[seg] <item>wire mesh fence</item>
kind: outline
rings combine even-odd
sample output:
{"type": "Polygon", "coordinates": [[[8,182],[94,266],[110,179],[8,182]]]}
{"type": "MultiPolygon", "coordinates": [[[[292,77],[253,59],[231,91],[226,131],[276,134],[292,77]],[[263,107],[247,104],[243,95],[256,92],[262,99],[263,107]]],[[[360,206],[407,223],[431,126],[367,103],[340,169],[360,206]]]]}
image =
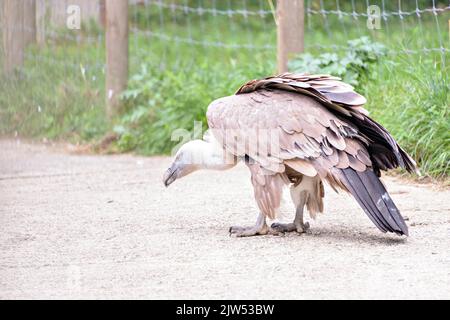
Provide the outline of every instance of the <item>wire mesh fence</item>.
{"type": "Polygon", "coordinates": [[[276,40],[276,28],[272,12],[268,2],[264,0],[251,1],[158,1],[148,0],[130,8],[131,26],[132,39],[130,43],[132,69],[144,61],[150,64],[156,63],[162,68],[170,68],[176,70],[216,64],[242,65],[251,62],[252,56],[256,55],[260,59],[269,59],[275,62],[276,40]]]}
{"type": "MultiPolygon", "coordinates": [[[[131,31],[133,35],[135,52],[138,58],[142,42],[146,41],[164,48],[159,63],[176,67],[183,65],[185,61],[194,63],[199,55],[209,58],[212,63],[217,60],[217,54],[222,55],[220,62],[229,61],[230,56],[251,57],[256,53],[261,54],[264,59],[275,59],[276,45],[276,22],[275,3],[271,0],[245,1],[168,1],[148,0],[132,8],[132,22],[131,31]],[[191,55],[180,55],[180,47],[191,49],[191,55]]],[[[348,40],[368,35],[372,40],[386,44],[390,54],[413,54],[426,55],[434,52],[440,54],[443,64],[450,50],[450,41],[448,37],[450,10],[450,2],[424,1],[323,1],[307,0],[306,5],[306,35],[305,46],[308,51],[318,52],[344,50],[348,40]]]]}
{"type": "MultiPolygon", "coordinates": [[[[176,67],[194,65],[200,61],[231,63],[258,54],[265,59],[275,59],[276,43],[276,17],[274,0],[213,1],[195,0],[132,0],[130,4],[130,38],[131,66],[143,60],[166,67],[176,67]]],[[[416,54],[425,55],[434,52],[440,54],[443,63],[450,50],[449,28],[450,2],[433,0],[387,1],[352,0],[340,1],[306,0],[306,35],[305,46],[308,51],[332,51],[345,49],[347,40],[366,35],[387,45],[391,54],[416,54]],[[369,22],[379,19],[370,29],[369,22]]],[[[29,46],[25,54],[27,63],[44,63],[61,64],[67,69],[77,69],[81,72],[94,70],[104,72],[104,32],[101,25],[102,1],[81,2],[80,14],[84,17],[82,29],[67,30],[67,21],[70,17],[70,5],[79,1],[38,1],[37,16],[39,46],[29,46]],[[78,45],[82,45],[83,50],[74,50],[78,45]],[[71,54],[66,54],[66,50],[72,50],[71,54]]],[[[25,34],[35,32],[25,25],[17,22],[14,28],[19,32],[21,28],[25,34]]],[[[34,0],[23,0],[27,6],[34,0]]]]}
{"type": "Polygon", "coordinates": [[[317,46],[321,48],[329,48],[331,42],[331,48],[342,49],[342,38],[353,38],[364,35],[370,36],[375,41],[379,41],[388,45],[390,54],[426,54],[432,52],[439,52],[443,60],[449,51],[449,47],[448,30],[448,20],[450,16],[450,3],[445,1],[421,1],[417,0],[407,1],[341,1],[337,0],[333,3],[321,1],[308,1],[307,15],[308,19],[308,35],[314,32],[318,26],[322,25],[325,37],[316,39],[314,44],[310,43],[311,46],[317,46]],[[334,31],[330,25],[338,26],[334,31]]]}

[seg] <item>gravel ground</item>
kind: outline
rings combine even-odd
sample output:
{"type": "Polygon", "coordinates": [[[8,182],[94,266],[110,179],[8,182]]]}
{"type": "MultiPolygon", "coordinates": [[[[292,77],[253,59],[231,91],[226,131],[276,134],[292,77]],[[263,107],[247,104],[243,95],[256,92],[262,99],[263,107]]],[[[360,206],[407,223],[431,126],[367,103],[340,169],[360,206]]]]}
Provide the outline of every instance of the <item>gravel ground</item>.
{"type": "MultiPolygon", "coordinates": [[[[239,299],[408,298],[450,298],[450,190],[430,185],[419,185],[389,176],[384,179],[392,196],[408,221],[411,237],[405,238],[383,234],[374,227],[352,198],[326,190],[326,212],[311,224],[311,233],[302,235],[270,236],[234,238],[228,236],[228,226],[233,225],[246,225],[254,223],[257,213],[247,169],[242,164],[228,172],[199,172],[174,183],[168,190],[163,187],[161,176],[171,160],[163,157],[145,158],[128,155],[108,156],[74,155],[61,148],[29,144],[3,139],[0,145],[0,299],[82,298],[89,299],[105,298],[170,299],[239,299]]],[[[283,209],[289,221],[294,210],[287,200],[283,209]]]]}

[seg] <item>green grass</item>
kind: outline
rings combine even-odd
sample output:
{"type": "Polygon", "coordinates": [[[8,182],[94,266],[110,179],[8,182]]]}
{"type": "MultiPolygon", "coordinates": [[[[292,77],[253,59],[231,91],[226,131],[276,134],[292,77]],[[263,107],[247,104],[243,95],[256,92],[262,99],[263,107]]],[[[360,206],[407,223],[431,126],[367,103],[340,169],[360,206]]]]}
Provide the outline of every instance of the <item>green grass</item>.
{"type": "Polygon", "coordinates": [[[24,68],[18,71],[14,75],[0,79],[0,134],[7,135],[15,134],[28,137],[44,137],[52,139],[65,139],[71,141],[88,141],[100,137],[108,128],[104,108],[104,76],[103,67],[96,63],[99,56],[97,48],[89,46],[77,46],[73,45],[57,46],[50,48],[40,49],[37,56],[37,48],[32,48],[28,54],[34,58],[28,59],[24,68]]]}
{"type": "MultiPolygon", "coordinates": [[[[180,127],[191,131],[196,120],[205,123],[205,111],[210,102],[219,97],[232,94],[245,81],[275,73],[276,49],[276,31],[272,15],[243,17],[205,14],[200,16],[195,13],[186,14],[179,10],[162,9],[152,5],[148,8],[136,7],[130,13],[132,31],[130,41],[130,76],[129,89],[124,95],[125,112],[110,123],[105,120],[104,63],[103,35],[95,25],[87,25],[80,36],[94,41],[77,43],[66,38],[76,34],[56,30],[58,36],[42,48],[30,48],[25,67],[14,76],[0,78],[0,134],[67,140],[74,142],[98,141],[106,134],[113,131],[120,135],[115,148],[120,151],[134,151],[147,155],[168,153],[178,141],[171,141],[172,132],[180,127]],[[219,42],[227,46],[221,47],[188,43],[189,39],[214,43],[219,42]],[[254,48],[230,48],[233,45],[250,45],[254,48]],[[157,35],[150,38],[148,31],[157,35]]],[[[373,67],[369,78],[357,87],[370,100],[367,107],[375,118],[388,128],[404,147],[418,160],[423,173],[437,177],[449,175],[450,144],[449,115],[450,55],[446,54],[446,68],[442,63],[442,55],[438,53],[424,53],[420,55],[390,54],[373,67]]],[[[346,41],[366,35],[373,41],[381,42],[390,50],[433,48],[440,47],[437,26],[441,32],[441,39],[448,41],[448,29],[446,16],[439,16],[437,22],[432,14],[424,14],[419,25],[416,15],[406,17],[401,24],[398,17],[391,17],[381,30],[368,31],[365,20],[329,15],[326,21],[321,15],[313,15],[306,20],[306,50],[314,56],[326,52],[339,54],[346,50],[346,41]],[[329,45],[337,45],[339,49],[333,50],[329,45]]],[[[268,2],[247,0],[247,8],[251,10],[268,9],[268,2]]],[[[213,7],[213,2],[202,0],[188,0],[189,7],[213,7]]],[[[227,1],[216,1],[216,9],[227,10],[229,5],[227,1]]],[[[403,11],[415,10],[415,0],[403,7],[403,11]]],[[[336,9],[333,1],[324,1],[327,10],[336,9]]],[[[242,8],[242,4],[231,2],[233,9],[242,8]]],[[[343,10],[350,12],[352,7],[345,2],[343,10]]],[[[430,1],[420,0],[420,7],[424,8],[430,1]]],[[[313,1],[312,9],[320,9],[317,1],[313,1]]],[[[358,12],[365,12],[362,6],[357,8],[358,12]]],[[[182,5],[185,0],[175,0],[182,5]]]]}
{"type": "Polygon", "coordinates": [[[369,102],[367,108],[372,112],[372,116],[384,125],[394,136],[399,142],[418,162],[422,173],[437,177],[448,176],[450,167],[450,68],[442,69],[430,61],[419,61],[406,58],[400,58],[392,62],[380,66],[381,71],[375,79],[367,83],[362,93],[367,97],[369,102]]]}

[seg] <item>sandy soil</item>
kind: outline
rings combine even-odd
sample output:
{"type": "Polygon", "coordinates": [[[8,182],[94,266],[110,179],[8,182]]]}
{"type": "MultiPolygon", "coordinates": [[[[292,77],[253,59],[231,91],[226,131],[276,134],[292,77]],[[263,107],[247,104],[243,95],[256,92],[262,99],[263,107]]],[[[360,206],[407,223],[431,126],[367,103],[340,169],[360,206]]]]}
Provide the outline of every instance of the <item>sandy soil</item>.
{"type": "MultiPolygon", "coordinates": [[[[326,213],[311,223],[311,233],[303,235],[267,236],[248,238],[232,238],[228,236],[228,226],[253,224],[257,214],[247,168],[240,166],[228,172],[200,172],[177,182],[167,190],[162,186],[161,175],[171,160],[167,158],[146,158],[127,155],[113,156],[89,156],[73,155],[41,145],[31,145],[12,140],[0,140],[0,299],[30,298],[88,298],[189,299],[226,298],[232,299],[377,298],[450,298],[450,191],[430,185],[418,185],[388,176],[385,181],[392,196],[408,221],[411,236],[407,239],[380,233],[349,196],[336,194],[327,188],[326,213]]],[[[284,207],[287,219],[292,215],[293,209],[287,201],[284,207]]]]}

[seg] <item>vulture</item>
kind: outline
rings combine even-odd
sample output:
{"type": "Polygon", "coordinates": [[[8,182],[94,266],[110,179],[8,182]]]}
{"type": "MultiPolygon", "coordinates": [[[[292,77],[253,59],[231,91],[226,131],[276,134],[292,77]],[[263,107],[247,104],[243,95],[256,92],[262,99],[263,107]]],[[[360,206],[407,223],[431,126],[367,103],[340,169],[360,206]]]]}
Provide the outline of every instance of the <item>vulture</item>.
{"type": "Polygon", "coordinates": [[[334,76],[287,73],[245,83],[234,95],[214,100],[207,109],[207,120],[209,129],[203,140],[193,140],[180,147],[170,167],[164,174],[163,181],[166,187],[178,179],[200,169],[226,170],[233,167],[240,161],[244,161],[250,171],[255,198],[260,212],[255,225],[248,227],[232,226],[228,232],[238,237],[293,232],[304,233],[309,227],[309,223],[304,223],[303,216],[305,206],[312,218],[323,211],[324,181],[336,191],[341,190],[351,194],[379,230],[408,236],[408,227],[380,179],[381,171],[401,167],[410,172],[418,172],[415,162],[398,144],[386,129],[370,117],[364,106],[366,98],[355,92],[353,87],[334,76]],[[269,226],[266,220],[278,218],[284,186],[289,186],[292,200],[296,209],[294,222],[285,224],[274,223],[269,226]]]}

